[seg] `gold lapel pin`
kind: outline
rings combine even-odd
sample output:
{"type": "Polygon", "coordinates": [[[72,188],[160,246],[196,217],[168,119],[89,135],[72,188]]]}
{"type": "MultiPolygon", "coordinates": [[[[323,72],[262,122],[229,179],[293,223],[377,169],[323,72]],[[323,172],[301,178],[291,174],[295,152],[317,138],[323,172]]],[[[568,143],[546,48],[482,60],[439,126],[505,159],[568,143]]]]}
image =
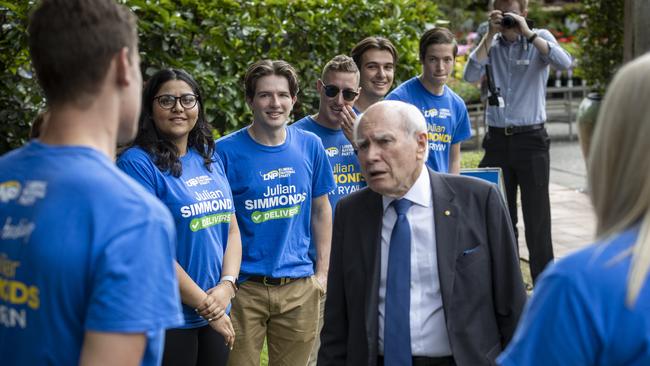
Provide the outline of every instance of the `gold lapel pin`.
{"type": "Polygon", "coordinates": [[[451,214],[452,213],[448,210],[445,210],[444,213],[445,216],[450,216],[451,214]]]}

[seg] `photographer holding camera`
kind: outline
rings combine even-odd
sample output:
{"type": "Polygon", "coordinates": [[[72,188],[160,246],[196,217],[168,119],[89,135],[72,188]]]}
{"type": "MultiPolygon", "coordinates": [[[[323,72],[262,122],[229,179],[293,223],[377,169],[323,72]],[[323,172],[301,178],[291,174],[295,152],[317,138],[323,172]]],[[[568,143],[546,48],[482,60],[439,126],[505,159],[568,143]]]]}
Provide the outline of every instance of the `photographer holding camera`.
{"type": "Polygon", "coordinates": [[[503,173],[509,210],[514,230],[517,237],[517,188],[521,187],[521,198],[526,240],[530,256],[531,273],[534,283],[547,263],[553,260],[549,192],[549,138],[544,126],[546,119],[545,103],[546,87],[550,65],[557,69],[567,69],[572,63],[571,57],[557,42],[551,33],[545,29],[531,30],[532,24],[526,19],[528,0],[492,0],[493,10],[489,12],[489,30],[471,55],[464,71],[464,79],[469,82],[477,82],[487,71],[489,94],[486,115],[488,129],[483,142],[485,154],[480,167],[500,167],[503,173]]]}

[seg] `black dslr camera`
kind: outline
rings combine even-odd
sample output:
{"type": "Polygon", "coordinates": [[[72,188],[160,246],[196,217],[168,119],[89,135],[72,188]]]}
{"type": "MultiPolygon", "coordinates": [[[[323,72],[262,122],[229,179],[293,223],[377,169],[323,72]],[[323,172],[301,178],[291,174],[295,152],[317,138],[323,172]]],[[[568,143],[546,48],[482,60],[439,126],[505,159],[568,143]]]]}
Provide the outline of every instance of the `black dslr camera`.
{"type": "MultiPolygon", "coordinates": [[[[501,21],[501,26],[506,29],[514,28],[517,27],[517,22],[510,14],[509,16],[506,12],[503,17],[501,21]]],[[[529,28],[531,29],[534,27],[534,23],[531,19],[525,18],[526,22],[529,28]]]]}

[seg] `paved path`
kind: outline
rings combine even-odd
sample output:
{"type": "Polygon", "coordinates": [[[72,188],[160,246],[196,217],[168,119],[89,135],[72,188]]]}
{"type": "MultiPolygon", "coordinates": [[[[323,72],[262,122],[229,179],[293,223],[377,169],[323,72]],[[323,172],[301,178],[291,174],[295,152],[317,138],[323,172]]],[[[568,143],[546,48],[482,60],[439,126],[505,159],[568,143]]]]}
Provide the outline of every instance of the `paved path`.
{"type": "MultiPolygon", "coordinates": [[[[549,189],[551,204],[552,235],[555,257],[560,258],[593,242],[595,230],[595,218],[589,197],[586,193],[586,170],[577,139],[568,140],[568,125],[561,123],[551,123],[546,125],[551,139],[551,182],[549,189]]],[[[521,258],[528,259],[528,253],[525,243],[522,216],[520,211],[518,228],[520,235],[519,242],[521,258]]]]}

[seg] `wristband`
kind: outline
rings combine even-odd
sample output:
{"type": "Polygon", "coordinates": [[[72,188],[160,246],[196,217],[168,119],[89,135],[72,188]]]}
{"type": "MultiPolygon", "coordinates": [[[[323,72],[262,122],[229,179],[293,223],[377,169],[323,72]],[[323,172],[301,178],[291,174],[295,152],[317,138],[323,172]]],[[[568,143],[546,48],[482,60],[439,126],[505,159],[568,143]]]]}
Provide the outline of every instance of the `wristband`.
{"type": "Polygon", "coordinates": [[[533,43],[534,41],[538,36],[538,34],[537,33],[533,33],[533,35],[532,35],[528,38],[527,39],[528,43],[533,43]]]}
{"type": "Polygon", "coordinates": [[[237,281],[235,277],[227,275],[222,277],[220,282],[219,283],[219,284],[228,282],[227,283],[232,287],[233,291],[233,296],[234,298],[234,294],[238,291],[238,287],[236,281],[237,281]]]}

